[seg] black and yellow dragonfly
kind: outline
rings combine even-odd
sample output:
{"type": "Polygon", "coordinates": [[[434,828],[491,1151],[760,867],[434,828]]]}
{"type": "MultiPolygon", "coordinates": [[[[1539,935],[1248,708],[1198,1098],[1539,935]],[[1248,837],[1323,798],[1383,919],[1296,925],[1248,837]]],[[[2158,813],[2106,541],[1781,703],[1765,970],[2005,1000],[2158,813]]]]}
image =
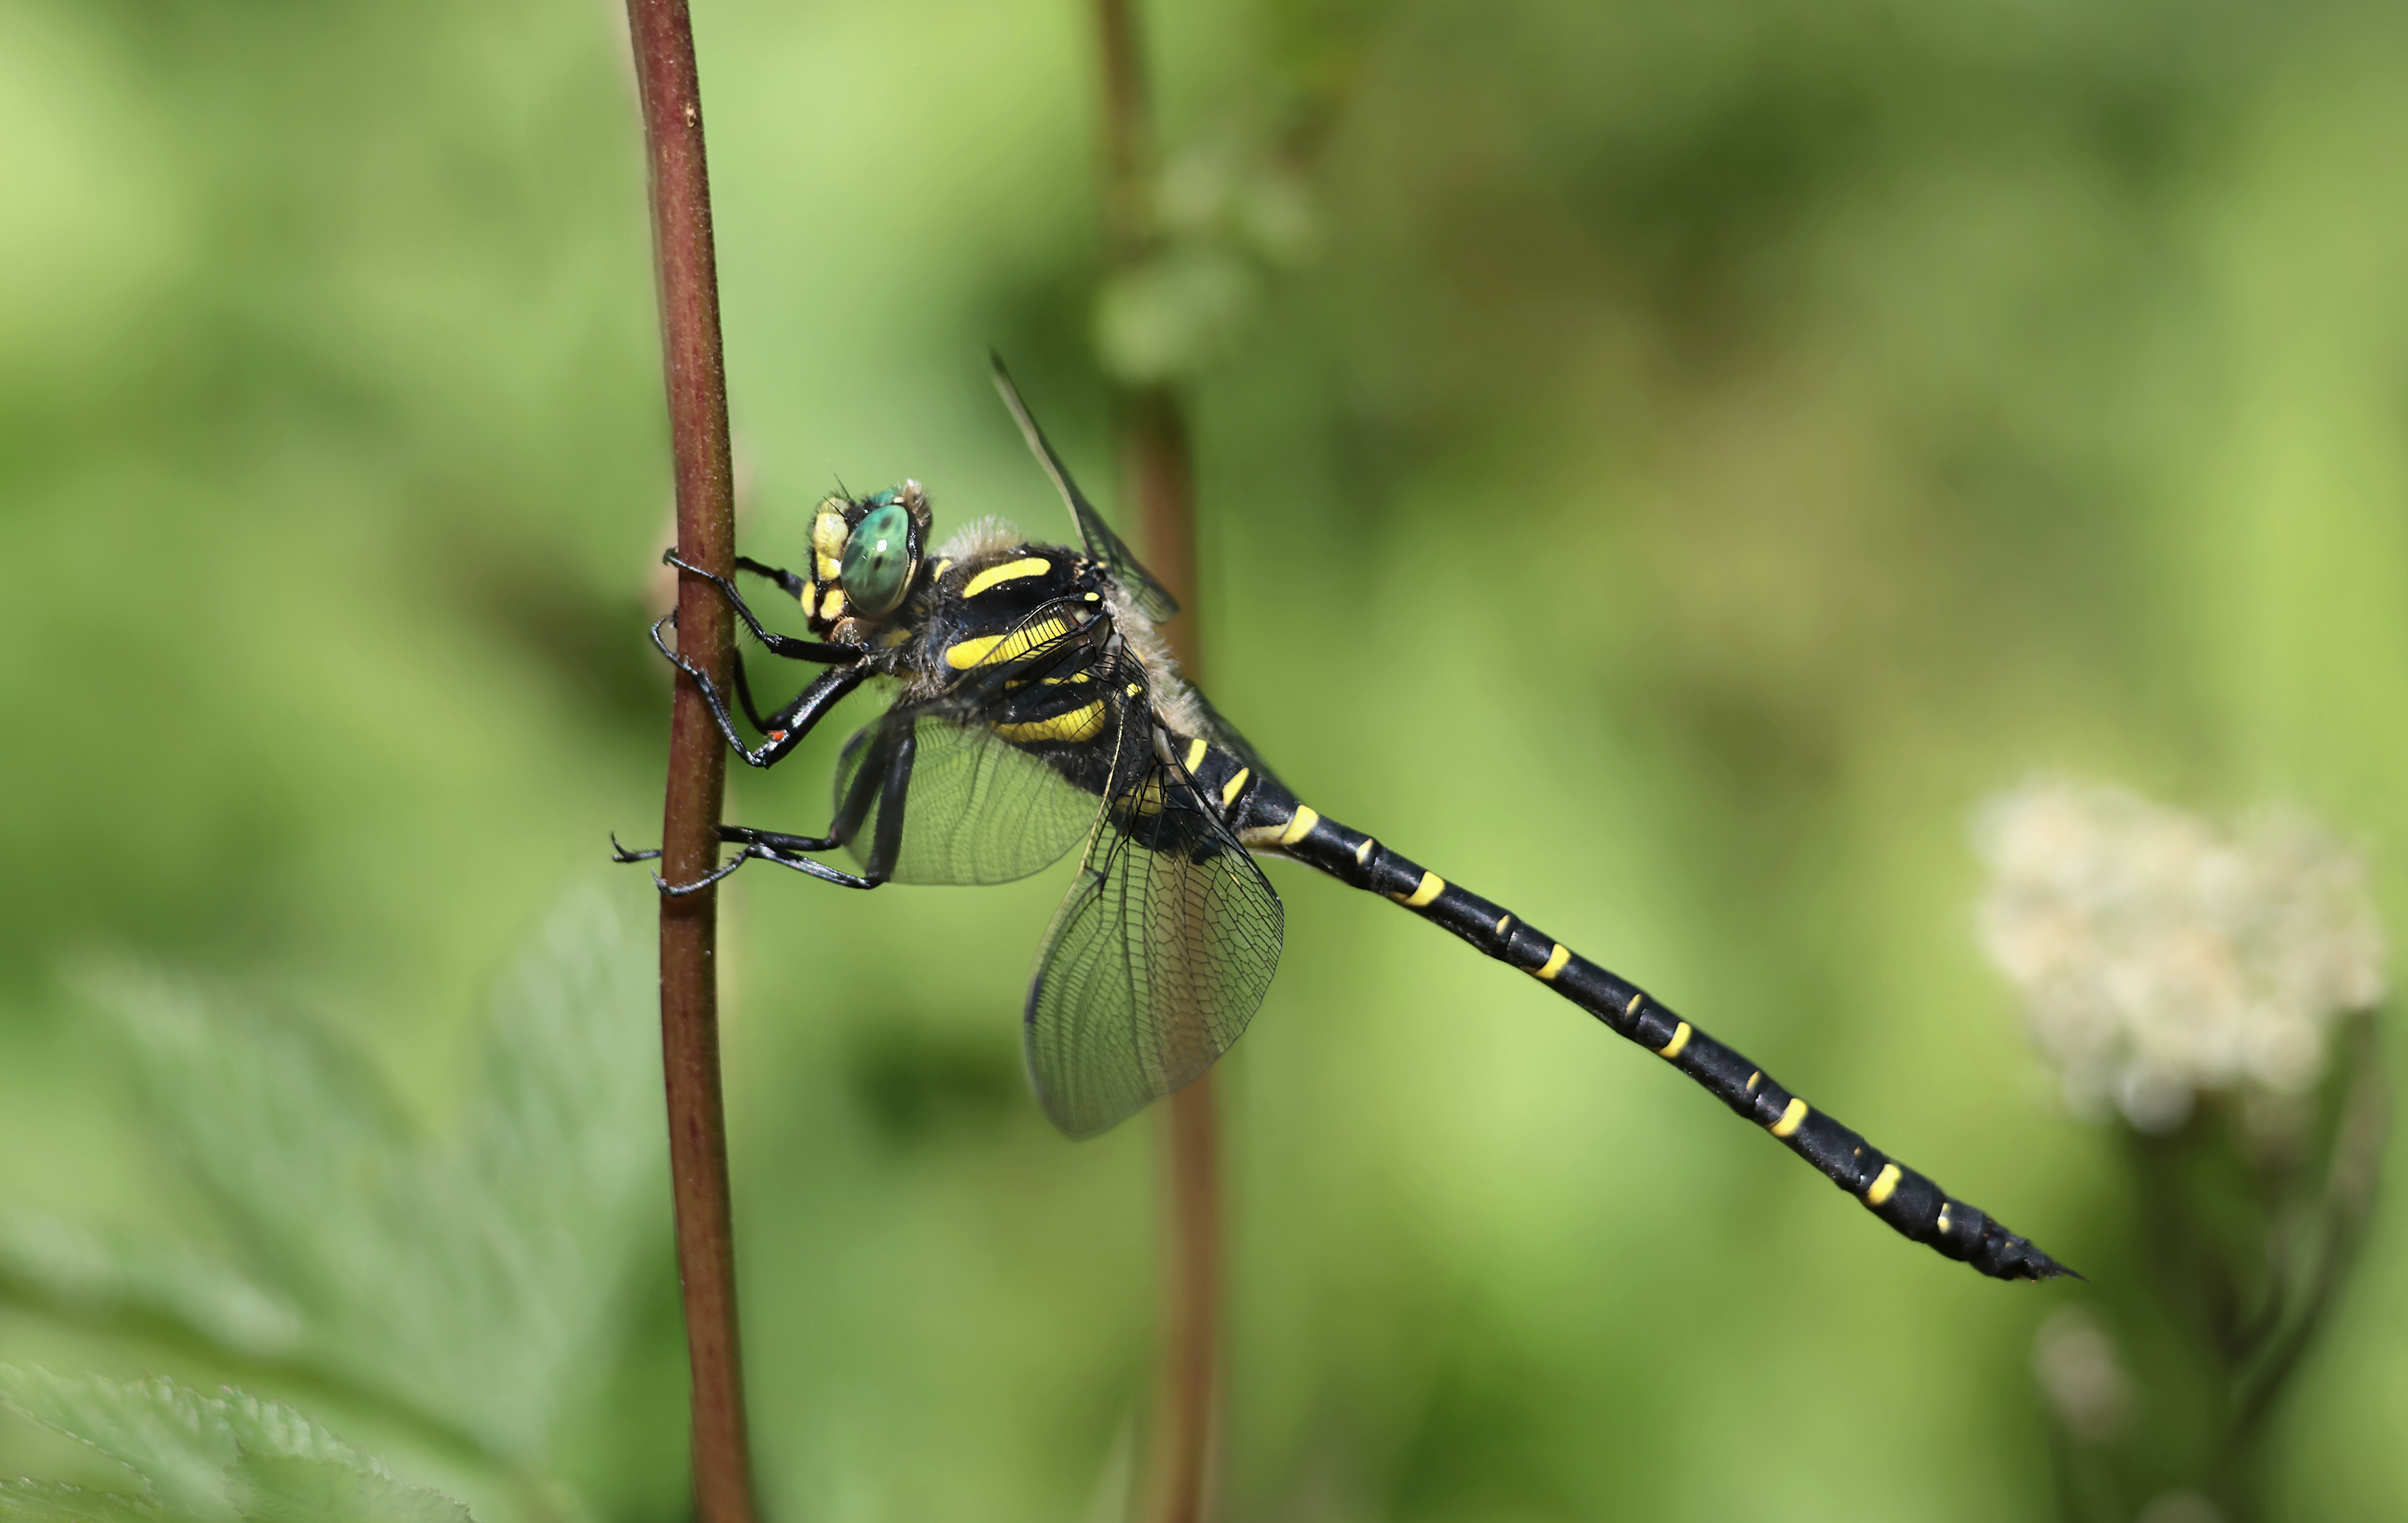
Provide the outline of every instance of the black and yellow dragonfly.
{"type": "Polygon", "coordinates": [[[812,517],[807,569],[796,573],[739,557],[738,570],[769,579],[798,602],[815,639],[767,630],[732,582],[666,556],[686,574],[710,576],[768,653],[825,667],[789,704],[763,717],[738,659],[736,697],[765,740],[748,747],[714,683],[678,655],[654,624],[654,644],[698,685],[729,744],[753,767],[776,765],[844,698],[875,677],[896,690],[891,706],[850,739],[837,768],[833,821],[821,836],[721,825],[720,837],[741,849],[705,879],[661,889],[688,894],[758,859],[843,886],[998,883],[1031,875],[1078,849],[1079,875],[1050,926],[1024,1011],[1027,1063],[1043,1109],[1069,1135],[1096,1135],[1201,1075],[1240,1037],[1269,986],[1283,941],[1283,907],[1254,859],[1281,855],[1391,900],[1530,976],[1674,1066],[1798,1153],[1900,1233],[1994,1277],[2039,1279],[2071,1273],[2030,1243],[1876,1148],[1633,985],[1512,914],[1302,803],[1194,687],[1179,678],[1157,628],[1177,607],[1085,499],[997,363],[994,377],[1028,443],[1071,510],[1082,548],[1025,541],[986,520],[929,549],[930,505],[916,481],[866,498],[828,497],[812,517]],[[858,873],[819,860],[841,847],[858,873]]]}

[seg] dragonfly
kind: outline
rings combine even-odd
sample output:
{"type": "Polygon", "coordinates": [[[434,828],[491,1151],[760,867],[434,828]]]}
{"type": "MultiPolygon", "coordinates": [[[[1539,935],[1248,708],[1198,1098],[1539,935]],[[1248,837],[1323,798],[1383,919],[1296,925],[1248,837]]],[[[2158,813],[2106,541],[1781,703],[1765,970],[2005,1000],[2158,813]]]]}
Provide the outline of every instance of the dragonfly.
{"type": "MultiPolygon", "coordinates": [[[[1240,1038],[1266,994],[1283,946],[1283,908],[1256,859],[1283,858],[1393,902],[1541,984],[1684,1074],[1795,1152],[1900,1234],[1997,1279],[2043,1279],[2073,1273],[1999,1221],[1867,1142],[1631,981],[1588,960],[1527,920],[1303,803],[1174,664],[1160,631],[1178,605],[1107,525],[1040,429],[997,358],[993,379],[1030,448],[1071,514],[1080,547],[1031,541],[990,518],[931,548],[932,507],[916,480],[865,497],[832,494],[814,508],[802,572],[737,557],[735,566],[799,603],[810,638],[766,628],[735,581],[666,554],[666,563],[712,582],[767,654],[823,668],[790,702],[762,715],[738,652],[734,697],[763,739],[746,742],[719,687],[664,636],[674,612],[652,626],[654,647],[698,688],[727,744],[752,767],[776,766],[847,698],[872,682],[892,690],[892,703],[848,739],[835,768],[832,820],[818,835],[722,824],[717,835],[738,851],[694,883],[655,882],[665,895],[691,895],[756,860],[852,890],[899,884],[995,884],[1025,877],[1078,852],[1078,873],[1046,932],[1022,1015],[1026,1063],[1042,1109],[1070,1137],[1097,1135],[1202,1075],[1240,1038]]],[[[619,861],[657,861],[659,851],[630,851],[612,843],[619,861]]]]}

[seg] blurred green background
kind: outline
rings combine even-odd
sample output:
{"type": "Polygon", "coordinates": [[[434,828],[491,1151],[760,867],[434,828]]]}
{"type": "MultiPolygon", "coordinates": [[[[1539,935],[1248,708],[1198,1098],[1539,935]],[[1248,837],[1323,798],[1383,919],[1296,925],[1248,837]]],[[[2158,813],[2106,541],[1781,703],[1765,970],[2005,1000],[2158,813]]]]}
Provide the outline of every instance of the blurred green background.
{"type": "MultiPolygon", "coordinates": [[[[2062,1116],[1971,936],[1968,811],[2041,767],[2124,781],[2197,808],[2294,798],[2365,844],[2395,904],[2408,836],[2408,12],[2383,3],[1249,3],[1152,8],[1165,141],[1174,162],[1268,164],[1288,230],[1277,260],[1228,252],[1193,376],[1214,697],[1303,794],[1648,985],[1836,1114],[2092,1274],[2092,1287],[2001,1287],[1899,1242],[1746,1126],[1555,999],[1369,897],[1274,869],[1290,918],[1283,974],[1226,1073],[1234,1264],[1224,1516],[1265,1519],[2032,1518],[2052,1507],[2029,1342],[2051,1305],[2133,1294],[2128,1203],[2110,1139],[2062,1116]]],[[[432,1133],[457,1109],[485,989],[608,842],[656,834],[666,682],[644,642],[669,514],[653,297],[623,12],[608,1],[0,0],[1,711],[0,1207],[136,1231],[179,1195],[69,968],[127,952],[299,1007],[371,1052],[432,1133]]],[[[778,1518],[1082,1518],[1142,1419],[1154,1321],[1155,1127],[1063,1144],[1024,1093],[1015,1016],[1063,872],[1008,890],[841,893],[755,868],[727,890],[726,1050],[756,1446],[778,1518]]],[[[984,380],[992,342],[1098,497],[1114,500],[1096,345],[1095,52],[1081,5],[698,0],[745,544],[790,562],[820,493],[923,479],[945,525],[996,512],[1049,536],[1067,528],[984,380]]],[[[2280,1427],[2280,1516],[2376,1520],[2408,1512],[2408,1175],[2398,1148],[2367,1264],[2280,1427]]],[[[665,1235],[551,1464],[597,1517],[681,1516],[682,1355],[665,1235]]],[[[245,1382],[346,1425],[342,1403],[99,1321],[0,1305],[0,1361],[245,1382]]],[[[776,775],[734,780],[733,818],[815,828],[840,726],[776,775]]],[[[59,1458],[27,1424],[0,1416],[0,1473],[59,1458]]],[[[482,1516],[525,1503],[466,1479],[482,1516]]]]}

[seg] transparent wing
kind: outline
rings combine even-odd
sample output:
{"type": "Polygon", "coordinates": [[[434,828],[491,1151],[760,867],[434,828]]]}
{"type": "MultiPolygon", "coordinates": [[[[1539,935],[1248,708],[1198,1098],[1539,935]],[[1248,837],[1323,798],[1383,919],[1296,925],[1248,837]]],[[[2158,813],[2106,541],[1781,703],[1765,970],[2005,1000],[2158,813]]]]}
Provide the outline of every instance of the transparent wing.
{"type": "Polygon", "coordinates": [[[856,824],[837,833],[853,857],[866,865],[884,803],[877,795],[878,776],[860,777],[864,760],[876,760],[881,775],[901,735],[908,731],[914,744],[899,852],[889,875],[897,884],[995,885],[1030,875],[1057,861],[1090,833],[1099,810],[1098,797],[1082,791],[1043,761],[1005,743],[986,725],[965,725],[948,714],[920,709],[893,711],[849,741],[837,775],[839,815],[855,786],[869,789],[856,824]]]}
{"type": "Polygon", "coordinates": [[[1177,614],[1178,603],[1139,562],[1124,542],[1114,534],[1085,497],[1027,409],[998,356],[990,353],[995,383],[1032,449],[1069,507],[1078,525],[1088,556],[1104,565],[1140,612],[1158,623],[1177,614]]]}
{"type": "Polygon", "coordinates": [[[1208,806],[1182,768],[1151,758],[1129,790],[1117,795],[1044,942],[1024,1019],[1027,1060],[1041,1104],[1063,1132],[1081,1138],[1108,1130],[1154,1101],[1201,1075],[1241,1034],[1269,987],[1283,939],[1283,907],[1260,871],[1208,806]]]}
{"type": "Polygon", "coordinates": [[[882,783],[908,744],[909,780],[901,801],[903,822],[891,880],[914,884],[996,884],[1027,876],[1058,861],[1089,834],[1098,816],[1115,754],[1127,748],[1122,735],[1140,719],[1143,706],[1129,696],[1104,620],[1075,629],[1055,605],[1031,613],[999,646],[1009,656],[971,669],[934,698],[899,705],[850,738],[835,773],[836,835],[866,867],[887,803],[882,783]]]}

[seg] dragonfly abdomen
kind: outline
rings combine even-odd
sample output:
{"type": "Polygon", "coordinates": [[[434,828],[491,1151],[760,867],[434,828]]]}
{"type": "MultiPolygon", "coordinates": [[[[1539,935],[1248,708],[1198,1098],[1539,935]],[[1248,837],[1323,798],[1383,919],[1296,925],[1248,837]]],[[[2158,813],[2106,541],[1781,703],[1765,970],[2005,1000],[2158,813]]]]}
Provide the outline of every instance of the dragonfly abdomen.
{"type": "Polygon", "coordinates": [[[1984,1212],[1945,1193],[1935,1182],[1872,1146],[1862,1136],[1789,1092],[1745,1057],[1698,1029],[1637,986],[1586,960],[1504,908],[1452,883],[1362,833],[1297,804],[1282,824],[1266,819],[1277,800],[1257,797],[1243,837],[1255,850],[1274,849],[1358,888],[1381,894],[1545,984],[1616,1032],[1656,1054],[1799,1155],[1899,1233],[2000,1279],[2042,1279],[2072,1273],[1984,1212]]]}

